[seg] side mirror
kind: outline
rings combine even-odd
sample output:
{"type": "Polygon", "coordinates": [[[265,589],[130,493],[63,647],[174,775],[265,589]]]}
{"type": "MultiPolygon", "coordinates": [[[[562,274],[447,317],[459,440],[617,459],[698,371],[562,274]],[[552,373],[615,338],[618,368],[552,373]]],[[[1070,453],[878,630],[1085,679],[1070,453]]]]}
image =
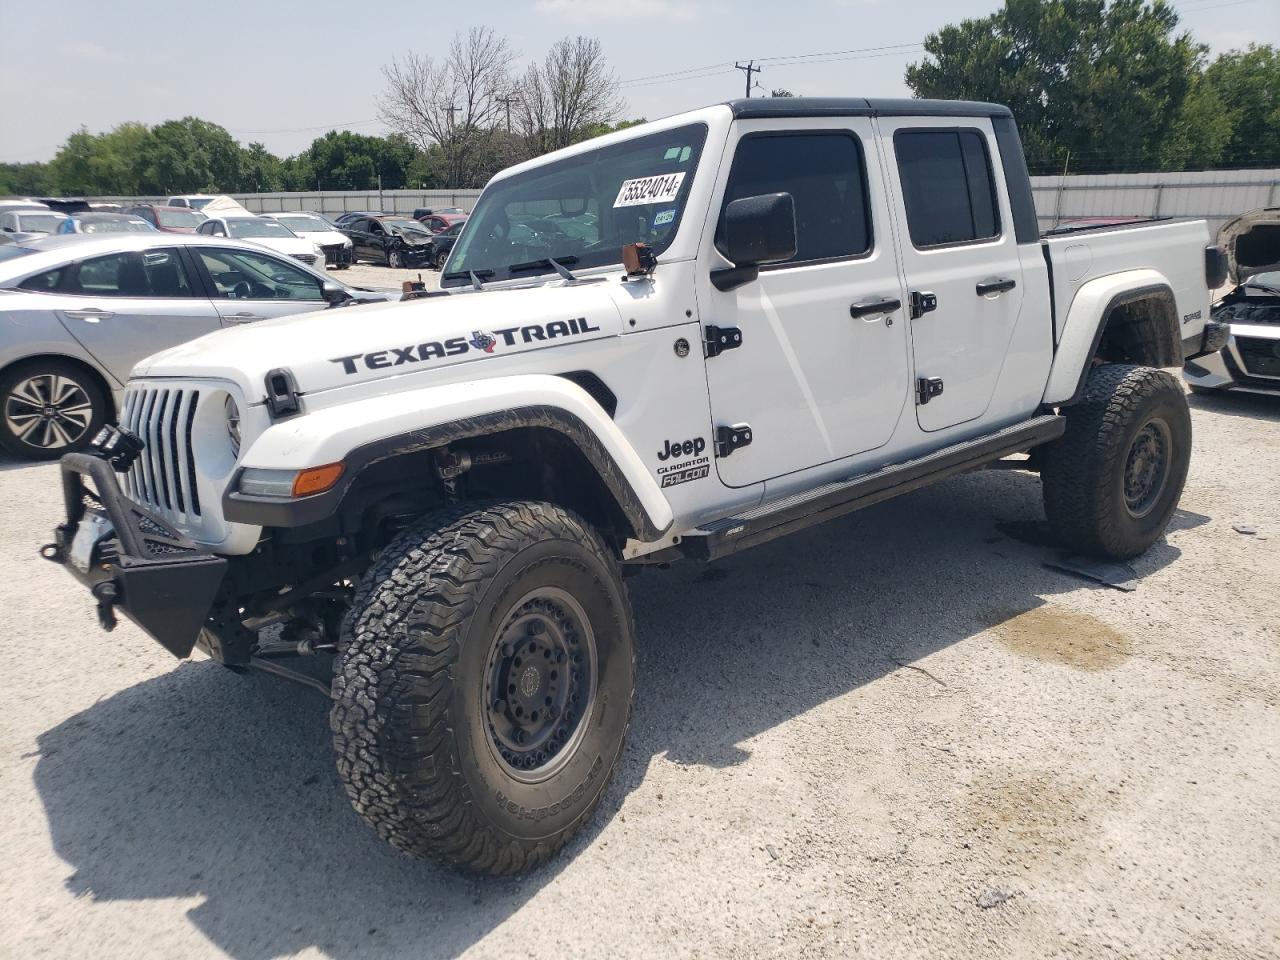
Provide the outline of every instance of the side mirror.
{"type": "Polygon", "coordinates": [[[795,256],[797,248],[794,201],[789,193],[774,193],[738,199],[729,203],[725,209],[721,250],[735,267],[711,271],[711,281],[718,290],[726,291],[756,279],[759,266],[787,261],[795,256]]]}
{"type": "Polygon", "coordinates": [[[324,298],[331,306],[335,306],[352,298],[345,288],[336,282],[331,280],[326,280],[322,285],[322,294],[324,298]]]}

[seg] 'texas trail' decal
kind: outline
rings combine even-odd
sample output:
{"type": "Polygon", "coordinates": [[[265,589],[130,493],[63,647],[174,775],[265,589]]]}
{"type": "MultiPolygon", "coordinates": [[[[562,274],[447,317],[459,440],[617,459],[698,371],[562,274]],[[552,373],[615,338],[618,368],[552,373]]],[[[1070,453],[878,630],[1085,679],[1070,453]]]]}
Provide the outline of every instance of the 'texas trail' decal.
{"type": "Polygon", "coordinates": [[[345,374],[356,374],[361,364],[368,369],[373,370],[425,361],[439,357],[456,356],[476,351],[492,354],[500,343],[507,346],[538,341],[545,341],[599,331],[599,327],[591,325],[584,316],[568,320],[498,329],[491,332],[477,330],[472,332],[469,338],[460,336],[441,341],[432,341],[401,347],[391,347],[370,352],[331,358],[329,362],[342,365],[345,374]]]}

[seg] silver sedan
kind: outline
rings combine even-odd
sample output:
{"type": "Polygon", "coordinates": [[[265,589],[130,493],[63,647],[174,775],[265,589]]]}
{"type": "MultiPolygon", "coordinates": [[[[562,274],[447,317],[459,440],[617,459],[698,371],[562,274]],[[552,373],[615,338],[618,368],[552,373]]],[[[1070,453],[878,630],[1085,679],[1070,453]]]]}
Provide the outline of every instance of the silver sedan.
{"type": "Polygon", "coordinates": [[[51,459],[86,446],[104,423],[113,420],[129,373],[139,359],[227,326],[395,296],[347,286],[299,262],[249,242],[191,235],[133,233],[58,236],[0,246],[0,447],[28,459],[51,459]]]}

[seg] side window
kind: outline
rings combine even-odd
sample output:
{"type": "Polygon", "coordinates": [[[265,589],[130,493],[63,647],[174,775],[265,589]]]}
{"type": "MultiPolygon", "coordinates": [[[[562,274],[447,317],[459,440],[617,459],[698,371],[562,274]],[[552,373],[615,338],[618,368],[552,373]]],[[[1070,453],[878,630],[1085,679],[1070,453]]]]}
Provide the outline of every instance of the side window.
{"type": "MultiPolygon", "coordinates": [[[[845,132],[791,133],[746,135],[738,144],[724,198],[724,206],[736,199],[777,192],[790,193],[794,200],[797,232],[797,252],[791,263],[861,256],[871,250],[872,232],[861,144],[855,136],[845,132]]],[[[723,208],[716,242],[721,240],[723,208]]]]}
{"type": "Polygon", "coordinates": [[[383,235],[384,231],[381,225],[375,221],[368,221],[368,231],[375,235],[383,235]]]}
{"type": "Polygon", "coordinates": [[[219,297],[231,299],[276,299],[324,301],[321,281],[300,268],[269,255],[239,250],[199,248],[199,256],[211,276],[219,297]]]}
{"type": "Polygon", "coordinates": [[[193,296],[193,291],[176,249],[155,249],[146,251],[115,254],[85,260],[79,264],[76,275],[67,292],[76,294],[96,296],[183,298],[193,296]]]}
{"type": "Polygon", "coordinates": [[[18,284],[19,289],[40,292],[55,292],[60,288],[63,277],[68,268],[60,267],[43,272],[30,277],[18,284]]]}
{"type": "Polygon", "coordinates": [[[988,240],[1001,235],[998,203],[986,139],[979,131],[970,129],[952,130],[899,130],[893,139],[910,236],[914,247],[924,248],[988,240]]]}

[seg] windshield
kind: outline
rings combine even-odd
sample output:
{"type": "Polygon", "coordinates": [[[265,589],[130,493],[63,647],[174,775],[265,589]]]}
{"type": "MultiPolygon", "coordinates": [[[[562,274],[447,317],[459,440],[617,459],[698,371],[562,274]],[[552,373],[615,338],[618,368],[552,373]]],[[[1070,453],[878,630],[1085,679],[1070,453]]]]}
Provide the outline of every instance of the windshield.
{"type": "Polygon", "coordinates": [[[400,235],[407,235],[411,234],[416,237],[428,237],[433,234],[414,219],[383,219],[379,222],[392,233],[400,235]]]}
{"type": "Polygon", "coordinates": [[[203,214],[194,211],[176,210],[157,210],[156,214],[160,225],[168,227],[187,228],[194,228],[207,219],[203,214]]]}
{"type": "Polygon", "coordinates": [[[328,232],[333,228],[316,217],[308,216],[277,216],[275,219],[296,233],[301,232],[328,232]]]}
{"type": "Polygon", "coordinates": [[[210,203],[213,198],[209,197],[210,198],[187,198],[187,205],[196,210],[200,210],[208,204],[210,203]]]}
{"type": "Polygon", "coordinates": [[[132,232],[148,232],[152,229],[146,221],[139,219],[114,219],[110,220],[87,220],[81,221],[81,228],[84,233],[94,234],[99,233],[132,232]]]}
{"type": "Polygon", "coordinates": [[[15,244],[0,244],[0,261],[12,259],[30,254],[36,252],[35,248],[22,246],[15,244]]]}
{"type": "Polygon", "coordinates": [[[453,251],[443,286],[457,286],[469,281],[469,271],[488,281],[553,271],[551,264],[534,262],[552,258],[577,268],[611,265],[621,262],[621,247],[632,242],[646,242],[657,254],[666,249],[677,231],[706,135],[705,125],[695,124],[640,137],[530,170],[496,183],[483,193],[453,251]]]}
{"type": "Polygon", "coordinates": [[[65,218],[54,214],[24,213],[18,215],[19,230],[23,232],[34,232],[53,233],[58,229],[59,225],[65,218]]]}
{"type": "Polygon", "coordinates": [[[292,237],[296,235],[282,224],[269,220],[230,219],[226,221],[229,232],[232,237],[241,239],[270,237],[287,238],[292,237]]]}
{"type": "Polygon", "coordinates": [[[1280,272],[1265,272],[1250,276],[1247,282],[1275,289],[1280,289],[1280,272]]]}

